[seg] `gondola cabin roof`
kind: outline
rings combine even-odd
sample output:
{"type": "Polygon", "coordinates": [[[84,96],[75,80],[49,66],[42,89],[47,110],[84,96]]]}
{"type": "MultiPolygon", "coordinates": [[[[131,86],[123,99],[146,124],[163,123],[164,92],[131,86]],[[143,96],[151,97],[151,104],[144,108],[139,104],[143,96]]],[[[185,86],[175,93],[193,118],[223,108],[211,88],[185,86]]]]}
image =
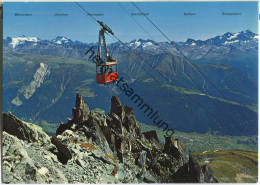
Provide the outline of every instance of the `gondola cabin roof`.
{"type": "Polygon", "coordinates": [[[111,62],[107,62],[100,64],[96,64],[99,66],[106,66],[111,65],[115,65],[119,64],[115,61],[111,62]]]}

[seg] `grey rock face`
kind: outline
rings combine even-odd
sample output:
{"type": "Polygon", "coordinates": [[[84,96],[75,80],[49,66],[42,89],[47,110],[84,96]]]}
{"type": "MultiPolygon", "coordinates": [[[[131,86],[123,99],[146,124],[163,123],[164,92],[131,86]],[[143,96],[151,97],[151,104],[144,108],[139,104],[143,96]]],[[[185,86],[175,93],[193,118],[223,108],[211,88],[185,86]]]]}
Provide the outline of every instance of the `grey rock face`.
{"type": "Polygon", "coordinates": [[[201,173],[202,172],[204,177],[203,182],[208,183],[214,183],[218,182],[214,175],[213,171],[210,166],[206,165],[204,165],[200,168],[202,169],[201,173]]]}
{"type": "Polygon", "coordinates": [[[142,169],[143,168],[145,167],[146,160],[146,156],[147,152],[146,151],[142,151],[140,154],[139,158],[138,159],[138,163],[142,169]]]}
{"type": "Polygon", "coordinates": [[[13,115],[9,113],[3,113],[3,131],[15,136],[20,139],[29,141],[30,142],[40,142],[38,141],[45,142],[50,142],[50,137],[43,131],[41,127],[38,126],[33,124],[27,123],[18,119],[18,118],[13,115]]]}
{"type": "Polygon", "coordinates": [[[17,106],[21,106],[23,103],[21,99],[21,97],[24,97],[26,99],[30,99],[36,91],[39,88],[46,78],[47,77],[50,75],[50,70],[48,65],[44,63],[40,63],[40,65],[38,69],[36,71],[33,77],[33,80],[28,85],[24,86],[19,89],[17,94],[15,98],[13,99],[11,103],[17,106]]]}
{"type": "Polygon", "coordinates": [[[46,151],[42,144],[29,143],[7,133],[3,131],[3,146],[4,150],[3,157],[3,182],[6,183],[67,183],[68,181],[60,171],[59,167],[57,165],[59,163],[55,155],[50,152],[46,151]]]}
{"type": "Polygon", "coordinates": [[[73,118],[72,120],[77,123],[77,122],[81,122],[87,119],[88,114],[89,112],[89,108],[87,104],[86,105],[82,97],[78,94],[76,94],[76,101],[75,106],[72,110],[73,118]]]}

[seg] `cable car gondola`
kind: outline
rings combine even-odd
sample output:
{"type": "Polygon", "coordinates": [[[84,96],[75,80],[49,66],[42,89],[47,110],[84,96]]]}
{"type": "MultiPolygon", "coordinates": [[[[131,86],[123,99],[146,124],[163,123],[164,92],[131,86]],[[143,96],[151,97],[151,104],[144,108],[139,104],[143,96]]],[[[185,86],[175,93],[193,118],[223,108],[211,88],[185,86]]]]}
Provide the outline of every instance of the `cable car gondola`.
{"type": "Polygon", "coordinates": [[[100,31],[99,32],[99,38],[98,47],[96,67],[96,80],[98,84],[103,84],[105,85],[112,82],[116,81],[118,78],[118,64],[116,60],[112,59],[112,58],[109,54],[108,49],[106,45],[105,37],[105,33],[110,33],[108,34],[114,35],[114,34],[110,28],[102,22],[101,21],[97,21],[100,25],[102,27],[100,31]],[[102,40],[104,45],[105,55],[106,61],[103,60],[101,56],[101,44],[102,40]]]}

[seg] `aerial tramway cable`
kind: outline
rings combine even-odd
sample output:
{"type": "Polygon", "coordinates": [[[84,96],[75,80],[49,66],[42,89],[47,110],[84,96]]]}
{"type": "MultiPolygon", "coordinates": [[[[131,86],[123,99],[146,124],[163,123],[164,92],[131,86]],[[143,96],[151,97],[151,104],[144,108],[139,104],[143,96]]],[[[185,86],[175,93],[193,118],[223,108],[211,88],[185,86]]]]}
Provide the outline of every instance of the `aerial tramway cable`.
{"type": "MultiPolygon", "coordinates": [[[[207,77],[200,69],[197,65],[191,62],[190,61],[183,53],[179,48],[177,44],[173,41],[171,41],[167,35],[154,23],[151,19],[144,14],[143,13],[139,7],[133,2],[132,1],[133,6],[147,19],[166,39],[168,41],[172,44],[181,55],[194,69],[200,73],[203,78],[207,80],[218,93],[224,97],[223,95],[214,83],[210,81],[207,77]]],[[[97,19],[83,8],[79,3],[76,3],[81,9],[97,23],[97,19]]],[[[128,45],[123,42],[115,35],[110,35],[113,37],[123,45],[130,49],[131,49],[128,45]]],[[[218,124],[220,122],[217,118],[213,116],[213,119],[217,121],[218,124]]],[[[165,78],[159,71],[155,70],[157,72],[165,79],[165,78]]],[[[149,64],[146,64],[150,67],[154,70],[149,64]]],[[[157,79],[156,81],[161,84],[157,79]]],[[[255,120],[251,120],[249,121],[253,121],[255,120]]],[[[203,107],[202,105],[201,107],[203,107]]]]}
{"type": "MultiPolygon", "coordinates": [[[[203,78],[207,80],[212,87],[221,95],[224,100],[225,98],[225,96],[223,94],[216,85],[212,82],[207,77],[200,69],[195,63],[190,62],[190,61],[179,48],[177,43],[175,43],[176,42],[170,40],[168,36],[151,20],[147,15],[143,13],[141,9],[137,6],[135,2],[131,2],[134,7],[146,18],[146,20],[150,22],[163,36],[168,41],[173,45],[174,44],[174,46],[177,50],[187,62],[195,68],[195,70],[199,72],[203,78]]],[[[253,119],[250,120],[245,122],[247,123],[251,121],[256,121],[253,119]]],[[[243,114],[243,111],[242,112],[243,114]]]]}
{"type": "MultiPolygon", "coordinates": [[[[77,5],[87,14],[83,14],[89,16],[98,24],[98,20],[93,17],[95,16],[93,16],[84,8],[78,3],[75,4],[77,5]]],[[[113,35],[110,35],[113,37],[118,41],[124,46],[131,50],[133,49],[131,48],[117,37],[114,33],[113,35]]],[[[152,76],[151,75],[146,69],[142,67],[155,81],[161,85],[164,85],[161,82],[154,77],[152,76]]],[[[144,63],[144,64],[149,66],[151,69],[155,71],[159,74],[160,74],[161,77],[165,79],[165,78],[162,73],[156,70],[154,70],[154,68],[148,64],[146,63],[144,63]]],[[[220,122],[213,114],[213,113],[207,111],[209,110],[206,110],[218,124],[220,122]]],[[[200,103],[193,100],[191,100],[200,106],[203,107],[200,103]]],[[[188,97],[185,93],[184,95],[188,97]]],[[[166,79],[167,81],[169,80],[167,79],[166,79]]]]}

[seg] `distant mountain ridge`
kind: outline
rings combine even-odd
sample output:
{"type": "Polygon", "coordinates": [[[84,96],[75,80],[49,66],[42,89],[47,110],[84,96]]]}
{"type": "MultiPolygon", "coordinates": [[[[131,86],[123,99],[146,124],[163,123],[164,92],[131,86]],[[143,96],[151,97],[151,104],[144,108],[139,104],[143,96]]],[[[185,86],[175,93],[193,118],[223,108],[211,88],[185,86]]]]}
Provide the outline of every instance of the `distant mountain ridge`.
{"type": "MultiPolygon", "coordinates": [[[[258,53],[258,34],[252,32],[252,31],[247,30],[242,32],[232,33],[228,32],[220,36],[217,36],[203,41],[201,40],[188,39],[184,42],[173,43],[165,42],[157,42],[149,39],[147,40],[142,39],[129,41],[124,46],[121,42],[116,42],[108,44],[108,47],[111,54],[115,59],[123,52],[146,52],[155,55],[169,53],[181,57],[184,55],[192,61],[196,62],[209,63],[207,62],[214,63],[227,64],[240,69],[245,70],[254,77],[257,78],[257,67],[256,69],[258,53]]],[[[97,48],[97,43],[86,43],[79,41],[74,41],[64,36],[57,36],[56,38],[49,40],[42,40],[36,37],[28,37],[22,36],[20,37],[8,37],[3,40],[4,51],[13,51],[34,54],[49,55],[62,57],[79,58],[86,58],[86,52],[91,46],[96,52],[97,48]]]]}
{"type": "Polygon", "coordinates": [[[217,36],[203,41],[201,40],[187,39],[186,43],[185,41],[184,44],[185,45],[203,45],[207,44],[212,45],[224,45],[236,43],[240,42],[244,42],[244,43],[252,41],[258,41],[258,34],[256,34],[249,30],[245,30],[247,31],[243,31],[236,33],[232,33],[228,32],[226,33],[221,36],[217,36]]]}
{"type": "MultiPolygon", "coordinates": [[[[217,45],[217,46],[224,45],[231,45],[236,43],[239,44],[251,42],[258,42],[258,34],[254,33],[253,32],[249,30],[245,30],[245,31],[238,32],[236,33],[232,33],[228,32],[220,36],[218,36],[204,40],[197,40],[190,38],[189,38],[184,42],[179,42],[177,43],[181,46],[190,46],[217,45]]],[[[24,36],[14,37],[7,37],[4,41],[4,46],[8,47],[12,46],[14,49],[15,47],[23,45],[27,43],[35,44],[35,43],[39,44],[43,44],[47,42],[54,44],[71,46],[76,45],[83,45],[81,44],[88,45],[94,45],[98,43],[86,43],[79,41],[73,41],[70,39],[64,36],[57,36],[56,38],[49,40],[42,40],[37,37],[27,37],[23,35],[24,36]]],[[[166,42],[157,42],[150,39],[145,40],[143,39],[139,39],[137,40],[133,40],[125,43],[130,47],[134,49],[140,48],[144,49],[154,47],[152,48],[156,49],[163,46],[166,47],[170,47],[171,44],[170,44],[166,42]]],[[[120,46],[121,45],[118,42],[112,43],[110,45],[116,45],[120,46]]]]}

